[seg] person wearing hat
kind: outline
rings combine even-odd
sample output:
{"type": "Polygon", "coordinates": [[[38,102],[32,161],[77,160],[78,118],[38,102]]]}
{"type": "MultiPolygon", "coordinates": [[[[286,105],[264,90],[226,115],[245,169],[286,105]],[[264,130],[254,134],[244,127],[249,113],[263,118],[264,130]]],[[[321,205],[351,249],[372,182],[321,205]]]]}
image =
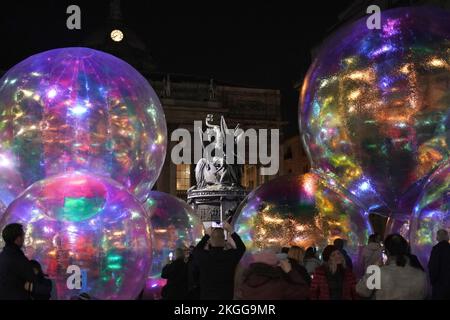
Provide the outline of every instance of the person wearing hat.
{"type": "Polygon", "coordinates": [[[355,287],[356,285],[356,279],[351,269],[347,268],[346,265],[345,258],[339,249],[333,245],[328,245],[322,252],[323,265],[317,267],[313,275],[310,290],[310,299],[315,300],[355,300],[358,298],[355,287]]]}

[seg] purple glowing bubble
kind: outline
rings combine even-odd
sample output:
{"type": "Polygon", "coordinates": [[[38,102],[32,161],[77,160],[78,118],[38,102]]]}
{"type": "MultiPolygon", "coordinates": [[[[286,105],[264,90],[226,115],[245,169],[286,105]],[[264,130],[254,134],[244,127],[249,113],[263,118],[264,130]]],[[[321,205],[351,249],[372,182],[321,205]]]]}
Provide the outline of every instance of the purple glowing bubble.
{"type": "Polygon", "coordinates": [[[383,11],[381,18],[381,30],[369,30],[366,25],[366,18],[359,20],[337,32],[325,42],[308,72],[301,93],[300,118],[300,128],[315,169],[331,177],[358,197],[362,203],[374,213],[396,216],[410,215],[415,200],[409,201],[412,188],[422,188],[423,184],[417,187],[439,164],[445,162],[449,155],[449,128],[450,97],[448,93],[448,82],[450,78],[450,65],[448,61],[450,30],[450,13],[439,9],[423,7],[411,7],[383,11]],[[363,181],[370,181],[370,187],[366,188],[363,181]]]}
{"type": "Polygon", "coordinates": [[[126,186],[139,200],[143,201],[158,177],[166,155],[166,124],[164,114],[158,97],[145,78],[125,62],[109,54],[86,48],[64,48],[47,51],[30,57],[10,69],[0,80],[0,122],[3,124],[0,129],[0,154],[9,154],[13,156],[13,168],[20,173],[25,186],[55,174],[84,170],[100,175],[110,177],[126,186]]]}

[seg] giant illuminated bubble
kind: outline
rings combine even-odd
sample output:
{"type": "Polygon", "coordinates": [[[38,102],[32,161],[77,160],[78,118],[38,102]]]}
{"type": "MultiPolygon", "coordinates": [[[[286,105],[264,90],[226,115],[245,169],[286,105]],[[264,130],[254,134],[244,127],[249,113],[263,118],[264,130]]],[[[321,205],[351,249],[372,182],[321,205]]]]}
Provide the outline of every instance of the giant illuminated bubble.
{"type": "Polygon", "coordinates": [[[300,127],[315,168],[334,178],[345,188],[357,196],[372,212],[385,215],[410,214],[415,201],[400,204],[405,194],[410,195],[421,189],[428,174],[438,165],[447,159],[449,154],[450,102],[449,88],[450,80],[450,12],[424,7],[411,7],[384,11],[381,15],[381,29],[370,29],[366,26],[367,16],[337,32],[325,42],[308,72],[301,92],[300,127]]]}
{"type": "Polygon", "coordinates": [[[85,170],[102,176],[107,175],[127,187],[139,200],[143,201],[157,179],[165,158],[166,148],[166,125],[163,110],[156,94],[145,78],[125,62],[109,54],[86,48],[64,48],[47,51],[30,57],[10,69],[0,80],[0,157],[7,158],[21,175],[25,187],[35,182],[55,174],[79,170],[85,170]]]}
{"type": "Polygon", "coordinates": [[[174,256],[176,248],[184,248],[188,249],[191,245],[196,245],[203,235],[203,228],[201,220],[199,219],[192,208],[184,201],[167,193],[152,191],[149,195],[144,204],[153,230],[153,256],[152,265],[149,282],[150,289],[154,294],[159,299],[161,287],[165,285],[165,280],[160,278],[162,269],[168,262],[170,252],[174,256]]]}
{"type": "Polygon", "coordinates": [[[279,177],[260,186],[249,194],[240,205],[233,220],[236,232],[242,237],[248,252],[252,253],[262,249],[288,247],[295,245],[305,248],[312,246],[320,249],[329,244],[336,238],[341,238],[347,240],[347,250],[354,260],[358,257],[359,251],[365,244],[371,229],[366,211],[353,200],[351,194],[341,189],[332,181],[326,181],[313,172],[298,176],[292,175],[279,177]]]}
{"type": "Polygon", "coordinates": [[[13,163],[8,157],[0,155],[0,217],[6,209],[9,204],[24,190],[24,187],[21,175],[14,167],[13,163]]]}
{"type": "Polygon", "coordinates": [[[151,243],[150,226],[147,221],[145,212],[140,203],[123,187],[109,178],[90,175],[75,172],[56,176],[34,183],[18,198],[11,203],[0,222],[1,230],[7,224],[14,222],[22,223],[26,229],[25,250],[28,257],[39,261],[50,278],[55,279],[57,299],[67,299],[82,292],[86,292],[99,299],[135,299],[144,287],[151,263],[151,243]],[[76,269],[81,268],[82,289],[76,289],[76,269]]]}
{"type": "Polygon", "coordinates": [[[412,252],[418,256],[423,265],[427,265],[432,248],[436,243],[436,234],[439,229],[445,229],[450,233],[450,164],[447,163],[436,170],[426,184],[423,192],[416,203],[411,220],[410,240],[412,252]]]}

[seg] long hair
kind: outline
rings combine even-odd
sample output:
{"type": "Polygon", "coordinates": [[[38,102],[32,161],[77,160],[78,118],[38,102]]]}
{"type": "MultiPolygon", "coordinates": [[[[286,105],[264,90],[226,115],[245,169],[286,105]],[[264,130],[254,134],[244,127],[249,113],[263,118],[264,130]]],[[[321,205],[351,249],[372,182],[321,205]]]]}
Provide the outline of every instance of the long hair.
{"type": "Polygon", "coordinates": [[[408,242],[399,234],[392,234],[387,236],[384,242],[385,247],[388,255],[389,256],[395,257],[395,261],[397,266],[405,267],[407,261],[407,257],[409,253],[408,246],[408,242]]]}
{"type": "Polygon", "coordinates": [[[288,258],[290,258],[294,260],[298,263],[303,263],[304,255],[304,249],[298,246],[292,246],[288,251],[288,258]]]}

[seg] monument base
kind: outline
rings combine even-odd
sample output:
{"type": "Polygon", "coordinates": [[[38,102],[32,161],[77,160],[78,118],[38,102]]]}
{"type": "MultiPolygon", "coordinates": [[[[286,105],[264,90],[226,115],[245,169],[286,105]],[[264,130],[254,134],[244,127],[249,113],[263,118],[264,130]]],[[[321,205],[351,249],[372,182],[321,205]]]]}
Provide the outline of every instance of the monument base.
{"type": "Polygon", "coordinates": [[[235,186],[211,185],[201,189],[193,189],[188,191],[187,196],[187,201],[194,209],[202,221],[205,227],[207,228],[211,226],[213,221],[219,223],[233,216],[237,207],[247,194],[247,191],[240,187],[235,186]]]}

